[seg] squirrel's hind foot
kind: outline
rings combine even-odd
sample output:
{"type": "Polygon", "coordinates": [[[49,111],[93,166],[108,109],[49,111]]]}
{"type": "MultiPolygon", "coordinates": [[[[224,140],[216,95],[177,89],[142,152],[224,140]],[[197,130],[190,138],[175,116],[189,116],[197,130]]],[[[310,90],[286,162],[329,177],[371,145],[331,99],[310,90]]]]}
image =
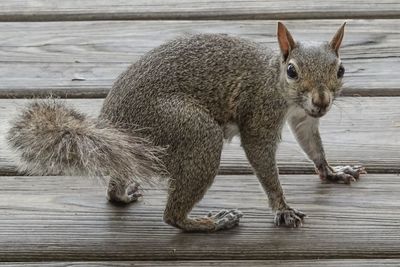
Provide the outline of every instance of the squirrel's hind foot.
{"type": "Polygon", "coordinates": [[[206,217],[192,218],[187,218],[183,220],[179,220],[177,221],[165,218],[164,217],[165,222],[171,225],[181,229],[186,232],[215,232],[215,231],[231,229],[239,224],[240,218],[244,215],[238,210],[234,209],[232,210],[222,210],[215,214],[209,213],[206,217]]]}
{"type": "Polygon", "coordinates": [[[289,208],[286,209],[277,211],[275,217],[275,225],[278,226],[284,226],[294,228],[296,228],[301,226],[305,216],[307,215],[295,209],[289,208]]]}
{"type": "Polygon", "coordinates": [[[234,209],[230,210],[222,210],[217,213],[214,216],[211,212],[206,216],[209,218],[213,220],[215,224],[215,231],[229,229],[234,227],[238,225],[241,217],[243,216],[242,212],[238,210],[234,209]]]}
{"type": "Polygon", "coordinates": [[[107,199],[111,202],[117,203],[128,204],[133,202],[137,202],[138,198],[142,196],[142,192],[139,189],[139,185],[136,183],[132,183],[123,188],[119,188],[115,186],[109,185],[107,192],[107,199]]]}

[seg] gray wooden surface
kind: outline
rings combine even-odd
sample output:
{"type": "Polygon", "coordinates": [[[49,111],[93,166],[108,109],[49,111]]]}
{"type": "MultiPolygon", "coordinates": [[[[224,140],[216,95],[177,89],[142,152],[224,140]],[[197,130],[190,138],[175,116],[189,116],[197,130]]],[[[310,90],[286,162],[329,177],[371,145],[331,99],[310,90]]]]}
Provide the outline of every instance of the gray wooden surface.
{"type": "Polygon", "coordinates": [[[274,0],[167,0],[117,0],[113,1],[91,0],[17,0],[0,2],[0,176],[0,207],[0,266],[279,266],[400,266],[400,99],[400,77],[397,73],[400,68],[400,2],[392,0],[375,1],[369,0],[338,1],[274,0]],[[198,33],[225,33],[251,39],[277,49],[275,33],[277,19],[285,21],[296,39],[308,41],[324,41],[329,39],[344,20],[348,23],[341,55],[346,68],[344,95],[322,121],[321,130],[328,158],[332,164],[364,164],[370,173],[351,186],[322,183],[286,127],[278,156],[282,182],[289,203],[309,215],[301,229],[276,228],[273,224],[273,215],[267,204],[266,197],[252,172],[237,139],[225,146],[219,175],[207,195],[193,211],[193,215],[201,215],[224,208],[240,208],[245,215],[237,229],[211,234],[185,234],[163,223],[162,216],[166,195],[166,186],[162,183],[156,188],[145,188],[145,197],[133,205],[114,206],[105,201],[103,185],[83,177],[50,177],[16,176],[13,156],[5,143],[8,122],[27,101],[20,98],[52,94],[68,98],[69,104],[95,117],[113,81],[129,64],[154,47],[178,35],[198,33]]]}
{"type": "Polygon", "coordinates": [[[208,260],[196,261],[118,261],[111,261],[95,262],[91,261],[83,262],[46,262],[34,263],[30,262],[10,263],[0,263],[0,266],[5,267],[18,267],[22,266],[29,267],[46,267],[50,266],[59,267],[89,267],[102,266],[107,267],[111,266],[124,267],[129,266],[142,267],[155,266],[162,267],[177,266],[181,267],[185,266],[198,267],[209,267],[213,266],[230,267],[242,267],[246,266],[255,267],[262,267],[269,266],[274,267],[278,266],[287,267],[313,267],[317,266],[332,267],[344,266],[359,267],[367,267],[386,266],[394,267],[400,264],[399,260],[393,259],[357,259],[335,260],[323,260],[318,259],[314,260],[248,260],[226,260],[212,261],[208,260]]]}
{"type": "MultiPolygon", "coordinates": [[[[0,23],[0,58],[0,97],[22,97],[52,93],[64,97],[104,97],[119,74],[131,63],[135,61],[146,52],[166,41],[180,35],[198,33],[225,33],[248,38],[274,48],[278,48],[275,34],[277,21],[111,21],[89,21],[84,22],[62,22],[0,23]]],[[[400,69],[399,57],[400,53],[400,19],[392,20],[349,20],[341,56],[346,69],[346,76],[343,95],[380,96],[400,96],[400,76],[386,70],[400,69]]],[[[287,26],[292,30],[294,37],[304,41],[329,41],[343,20],[301,20],[287,22],[287,26]]]]}
{"type": "MultiPolygon", "coordinates": [[[[400,97],[344,97],[339,99],[328,115],[321,119],[321,133],[328,158],[333,165],[354,164],[363,164],[370,173],[400,173],[400,97]]],[[[312,164],[303,153],[289,130],[286,126],[283,133],[283,140],[278,151],[278,161],[281,173],[313,173],[314,169],[312,164]]],[[[13,160],[9,149],[6,144],[5,138],[9,122],[29,100],[15,99],[0,99],[0,124],[5,126],[0,129],[0,175],[15,174],[13,160]]],[[[239,138],[235,138],[232,143],[226,143],[224,149],[221,163],[220,172],[226,174],[248,174],[252,171],[241,147],[239,138]]],[[[101,107],[103,99],[75,99],[73,100],[63,100],[85,113],[96,117],[101,107]]]]}
{"type": "Polygon", "coordinates": [[[20,0],[16,1],[5,1],[1,2],[0,20],[7,21],[86,20],[94,20],[161,19],[313,19],[318,18],[322,19],[337,18],[398,18],[400,14],[400,3],[395,0],[355,0],[351,1],[345,0],[334,1],[296,0],[288,0],[284,1],[276,0],[218,0],[214,1],[206,0],[150,0],[137,0],[133,1],[123,0],[104,1],[100,0],[66,0],[62,1],[42,0],[20,0]]]}
{"type": "Polygon", "coordinates": [[[273,215],[268,207],[266,197],[254,175],[218,176],[206,196],[191,214],[200,216],[223,208],[240,208],[244,214],[240,226],[232,230],[211,234],[195,234],[183,233],[162,223],[162,215],[166,195],[165,186],[155,189],[147,189],[143,200],[128,206],[113,206],[106,202],[103,188],[92,181],[78,177],[0,177],[0,261],[55,261],[60,259],[72,261],[105,260],[241,260],[249,259],[276,260],[367,258],[398,258],[400,254],[400,202],[398,195],[400,180],[397,175],[369,175],[353,185],[323,184],[315,175],[283,175],[281,179],[289,204],[309,214],[302,228],[296,229],[275,228],[273,224],[273,215]]]}

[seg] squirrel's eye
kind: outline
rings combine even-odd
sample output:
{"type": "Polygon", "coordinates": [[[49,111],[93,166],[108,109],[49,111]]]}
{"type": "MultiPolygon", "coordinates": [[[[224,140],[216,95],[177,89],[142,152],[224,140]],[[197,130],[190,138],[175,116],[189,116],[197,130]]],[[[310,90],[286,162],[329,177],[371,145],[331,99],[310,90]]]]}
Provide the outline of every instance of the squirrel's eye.
{"type": "Polygon", "coordinates": [[[297,79],[298,77],[297,71],[296,70],[293,64],[291,63],[289,64],[288,65],[287,70],[287,74],[289,78],[293,79],[297,79]]]}
{"type": "Polygon", "coordinates": [[[287,74],[290,79],[297,79],[297,73],[296,69],[292,63],[291,63],[288,65],[287,74]]]}
{"type": "Polygon", "coordinates": [[[343,77],[345,72],[345,68],[341,65],[340,65],[337,75],[338,78],[342,78],[343,77]]]}

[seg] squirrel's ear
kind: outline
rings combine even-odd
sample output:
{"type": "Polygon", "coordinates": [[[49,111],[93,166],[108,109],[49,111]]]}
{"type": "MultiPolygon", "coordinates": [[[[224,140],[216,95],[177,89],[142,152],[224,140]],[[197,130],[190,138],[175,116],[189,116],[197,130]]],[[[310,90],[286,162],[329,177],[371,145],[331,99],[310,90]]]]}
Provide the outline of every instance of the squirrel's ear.
{"type": "Polygon", "coordinates": [[[290,51],[295,48],[296,44],[293,38],[288,30],[284,24],[280,22],[278,22],[277,33],[278,41],[283,58],[284,62],[288,58],[290,51]]]}
{"type": "Polygon", "coordinates": [[[341,43],[343,39],[346,22],[344,22],[338,30],[335,35],[330,42],[330,46],[335,52],[338,57],[339,55],[339,50],[341,43]]]}

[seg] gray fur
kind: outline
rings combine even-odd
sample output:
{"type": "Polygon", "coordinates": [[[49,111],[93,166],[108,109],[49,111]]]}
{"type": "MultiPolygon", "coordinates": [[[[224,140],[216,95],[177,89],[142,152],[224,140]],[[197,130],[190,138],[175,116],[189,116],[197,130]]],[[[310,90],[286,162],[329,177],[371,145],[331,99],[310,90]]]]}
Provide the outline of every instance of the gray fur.
{"type": "Polygon", "coordinates": [[[8,141],[19,154],[21,161],[19,167],[20,171],[36,175],[74,174],[104,177],[108,175],[120,182],[138,181],[144,183],[151,183],[151,178],[157,176],[162,167],[160,158],[163,149],[150,145],[148,141],[138,137],[125,129],[119,129],[115,126],[105,121],[92,119],[68,107],[63,103],[52,100],[36,101],[29,104],[13,122],[13,126],[8,133],[8,141]]]}
{"type": "MultiPolygon", "coordinates": [[[[99,120],[107,125],[99,128],[97,121],[89,120],[77,113],[73,127],[90,129],[88,140],[96,140],[98,145],[107,147],[111,154],[101,154],[101,160],[92,161],[91,149],[81,148],[79,161],[74,158],[73,166],[85,167],[89,166],[93,173],[111,171],[120,178],[109,183],[109,198],[129,202],[138,198],[137,187],[125,180],[130,173],[136,179],[146,180],[153,169],[152,163],[157,161],[158,147],[165,147],[166,156],[161,159],[169,176],[169,193],[164,218],[167,223],[186,231],[215,231],[236,226],[242,214],[237,211],[223,211],[214,216],[193,218],[188,215],[195,204],[201,200],[217,174],[224,137],[228,139],[239,132],[246,154],[260,182],[267,193],[271,207],[277,212],[276,224],[294,227],[300,226],[305,215],[287,205],[279,180],[275,157],[278,144],[281,138],[281,130],[290,109],[299,109],[307,116],[319,117],[325,114],[340,90],[342,80],[336,77],[340,61],[337,55],[342,36],[319,46],[305,46],[281,34],[291,35],[283,25],[279,23],[278,38],[282,54],[247,40],[220,34],[203,34],[179,38],[168,42],[150,51],[120,75],[104,102],[99,120]],[[290,61],[297,66],[300,79],[296,81],[287,78],[286,70],[290,61]],[[116,125],[121,125],[126,131],[112,129],[116,125]],[[124,172],[118,172],[122,165],[124,172]],[[131,199],[128,191],[133,191],[131,199]]],[[[22,152],[22,157],[39,171],[49,168],[59,170],[71,167],[70,154],[59,155],[60,132],[42,133],[46,127],[40,125],[49,119],[36,108],[32,109],[16,121],[10,135],[10,142],[22,152]],[[46,154],[41,153],[41,145],[46,145],[46,154]],[[26,114],[37,119],[31,123],[26,114]],[[35,141],[42,139],[40,147],[35,141]],[[56,162],[50,155],[55,155],[56,162]]],[[[53,109],[50,117],[59,113],[76,114],[73,110],[62,108],[53,109]]],[[[68,119],[59,126],[70,123],[68,119]]]]}

